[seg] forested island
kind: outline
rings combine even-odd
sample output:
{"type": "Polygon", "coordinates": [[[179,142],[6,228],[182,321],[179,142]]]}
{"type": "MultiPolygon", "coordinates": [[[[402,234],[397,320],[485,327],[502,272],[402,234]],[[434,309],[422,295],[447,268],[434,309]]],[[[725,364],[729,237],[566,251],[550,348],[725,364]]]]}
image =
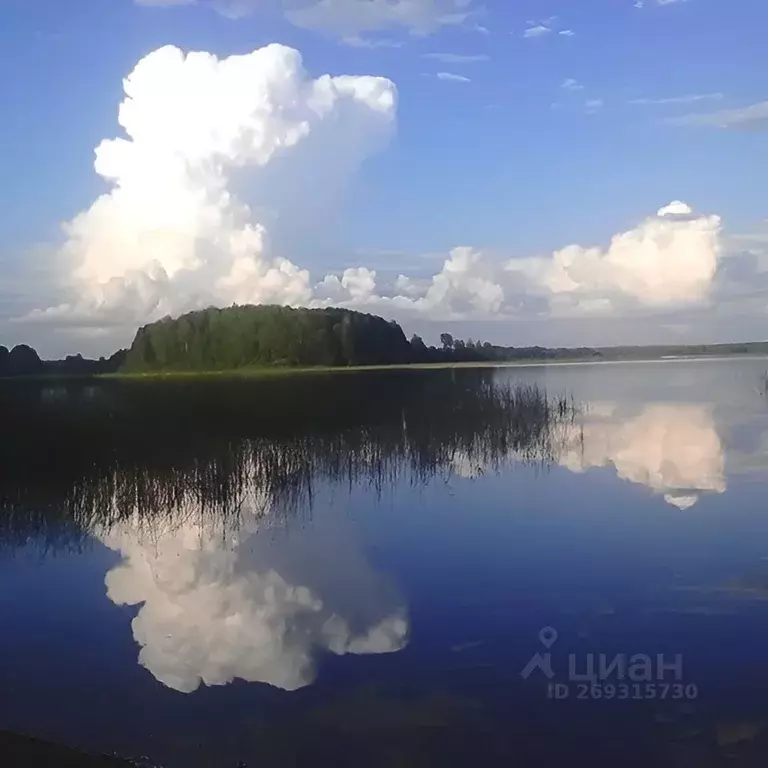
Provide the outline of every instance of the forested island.
{"type": "Polygon", "coordinates": [[[331,368],[420,364],[489,363],[560,360],[587,361],[610,360],[644,360],[684,357],[744,354],[768,354],[768,342],[687,346],[546,348],[502,346],[480,341],[456,339],[449,333],[440,334],[440,346],[429,346],[417,335],[407,338],[399,324],[378,316],[340,308],[308,309],[266,305],[255,306],[245,305],[223,309],[213,308],[188,313],[177,318],[168,317],[140,328],[129,350],[119,350],[108,358],[89,360],[77,355],[60,360],[45,361],[29,346],[22,344],[10,349],[0,345],[0,377],[37,376],[90,376],[119,373],[126,374],[222,371],[245,369],[316,367],[331,368]]]}

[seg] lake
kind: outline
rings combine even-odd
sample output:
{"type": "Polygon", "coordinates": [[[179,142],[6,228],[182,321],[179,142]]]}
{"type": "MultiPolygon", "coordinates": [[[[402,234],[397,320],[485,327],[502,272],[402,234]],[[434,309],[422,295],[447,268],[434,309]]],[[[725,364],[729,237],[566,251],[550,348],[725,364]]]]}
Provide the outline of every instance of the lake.
{"type": "Polygon", "coordinates": [[[768,406],[763,380],[768,359],[733,359],[478,369],[345,372],[221,380],[10,382],[0,383],[0,729],[166,768],[329,765],[348,766],[572,765],[578,757],[591,766],[765,766],[768,762],[768,406]]]}

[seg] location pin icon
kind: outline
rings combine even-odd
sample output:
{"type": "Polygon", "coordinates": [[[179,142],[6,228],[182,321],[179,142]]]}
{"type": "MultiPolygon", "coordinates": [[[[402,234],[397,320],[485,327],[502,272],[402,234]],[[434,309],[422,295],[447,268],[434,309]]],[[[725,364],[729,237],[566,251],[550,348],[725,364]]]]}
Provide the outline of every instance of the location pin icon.
{"type": "Polygon", "coordinates": [[[558,633],[554,628],[550,627],[546,627],[541,630],[539,634],[539,638],[542,644],[548,649],[555,643],[558,638],[558,633]]]}

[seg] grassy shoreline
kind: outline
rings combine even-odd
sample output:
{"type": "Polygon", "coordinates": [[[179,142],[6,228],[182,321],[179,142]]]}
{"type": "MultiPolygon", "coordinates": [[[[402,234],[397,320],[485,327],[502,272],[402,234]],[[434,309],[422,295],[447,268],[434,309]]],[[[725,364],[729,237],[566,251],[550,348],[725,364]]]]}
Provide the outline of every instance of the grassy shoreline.
{"type": "Polygon", "coordinates": [[[737,353],[731,354],[661,357],[599,359],[579,357],[552,359],[527,358],[518,360],[500,361],[447,362],[360,366],[266,366],[216,370],[184,370],[137,372],[120,372],[104,374],[76,375],[46,374],[0,378],[0,381],[60,380],[154,380],[208,378],[254,378],[306,374],[326,374],[393,371],[416,371],[462,369],[488,369],[550,367],[577,365],[595,365],[710,361],[740,359],[768,359],[768,355],[761,353],[737,353]]]}
{"type": "Polygon", "coordinates": [[[255,377],[315,373],[343,373],[393,371],[421,371],[428,370],[551,367],[569,365],[653,363],[711,361],[737,358],[768,359],[766,355],[759,353],[751,353],[726,355],[701,355],[655,358],[598,359],[577,357],[545,360],[532,358],[510,361],[495,361],[419,363],[366,366],[301,366],[245,367],[236,369],[199,371],[161,371],[103,374],[97,378],[116,379],[155,379],[178,378],[214,378],[255,377]]]}

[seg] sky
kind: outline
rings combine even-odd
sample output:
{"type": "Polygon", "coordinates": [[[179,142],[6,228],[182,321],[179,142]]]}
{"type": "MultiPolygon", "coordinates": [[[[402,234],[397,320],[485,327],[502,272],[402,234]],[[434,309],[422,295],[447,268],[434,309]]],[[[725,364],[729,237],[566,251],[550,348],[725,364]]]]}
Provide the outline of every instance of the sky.
{"type": "Polygon", "coordinates": [[[347,307],[390,317],[434,344],[441,331],[503,344],[566,346],[768,339],[768,203],[761,171],[768,153],[768,52],[763,43],[768,6],[758,0],[213,0],[0,0],[0,211],[0,344],[30,343],[45,356],[107,354],[130,343],[138,325],[207,306],[252,303],[347,307]]]}

